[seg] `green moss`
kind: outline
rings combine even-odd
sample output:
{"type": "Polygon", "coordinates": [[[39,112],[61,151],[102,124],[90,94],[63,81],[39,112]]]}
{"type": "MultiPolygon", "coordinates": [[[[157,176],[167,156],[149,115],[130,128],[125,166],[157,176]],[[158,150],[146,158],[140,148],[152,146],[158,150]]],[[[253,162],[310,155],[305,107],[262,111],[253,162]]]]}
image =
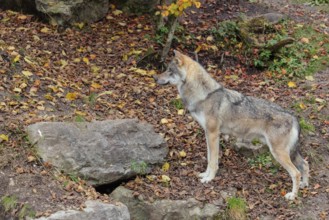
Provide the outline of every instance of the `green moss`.
{"type": "Polygon", "coordinates": [[[7,212],[15,208],[16,208],[17,204],[17,200],[15,196],[3,196],[1,199],[1,205],[4,207],[5,211],[6,212],[7,212]]]}

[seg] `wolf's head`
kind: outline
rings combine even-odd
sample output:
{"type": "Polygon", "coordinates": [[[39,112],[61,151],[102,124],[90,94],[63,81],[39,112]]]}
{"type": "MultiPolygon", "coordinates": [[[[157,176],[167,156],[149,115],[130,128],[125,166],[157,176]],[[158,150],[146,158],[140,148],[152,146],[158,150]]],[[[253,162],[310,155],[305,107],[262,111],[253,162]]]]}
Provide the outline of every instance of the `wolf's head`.
{"type": "Polygon", "coordinates": [[[154,78],[157,83],[161,85],[165,85],[169,83],[173,85],[178,85],[184,82],[186,78],[186,71],[184,67],[184,60],[187,59],[186,56],[179,52],[175,50],[174,51],[175,55],[173,59],[169,64],[166,71],[158,75],[154,75],[154,78]]]}

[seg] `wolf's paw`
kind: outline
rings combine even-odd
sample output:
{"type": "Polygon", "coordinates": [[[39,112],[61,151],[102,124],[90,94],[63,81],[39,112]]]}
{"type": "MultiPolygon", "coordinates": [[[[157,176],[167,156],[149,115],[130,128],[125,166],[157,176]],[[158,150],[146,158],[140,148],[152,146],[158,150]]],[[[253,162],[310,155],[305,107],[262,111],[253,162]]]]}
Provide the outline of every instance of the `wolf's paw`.
{"type": "Polygon", "coordinates": [[[210,176],[206,176],[201,179],[201,183],[207,183],[209,182],[214,178],[210,176]]]}
{"type": "Polygon", "coordinates": [[[206,170],[205,172],[199,173],[198,177],[199,176],[201,178],[203,178],[207,176],[208,174],[208,172],[206,170]]]}
{"type": "Polygon", "coordinates": [[[285,199],[290,200],[294,200],[296,198],[296,194],[292,192],[290,192],[285,195],[285,199]]]}
{"type": "Polygon", "coordinates": [[[309,186],[308,182],[300,182],[300,187],[301,189],[306,188],[309,186]]]}

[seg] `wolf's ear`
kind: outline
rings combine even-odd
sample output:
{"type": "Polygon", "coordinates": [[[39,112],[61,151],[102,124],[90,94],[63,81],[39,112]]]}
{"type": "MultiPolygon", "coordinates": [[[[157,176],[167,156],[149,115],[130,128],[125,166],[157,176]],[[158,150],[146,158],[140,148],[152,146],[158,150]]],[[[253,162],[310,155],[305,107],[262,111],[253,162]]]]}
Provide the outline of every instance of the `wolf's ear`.
{"type": "Polygon", "coordinates": [[[174,60],[178,66],[182,66],[183,64],[183,57],[184,55],[178,51],[176,50],[174,50],[174,54],[175,54],[174,60]]]}

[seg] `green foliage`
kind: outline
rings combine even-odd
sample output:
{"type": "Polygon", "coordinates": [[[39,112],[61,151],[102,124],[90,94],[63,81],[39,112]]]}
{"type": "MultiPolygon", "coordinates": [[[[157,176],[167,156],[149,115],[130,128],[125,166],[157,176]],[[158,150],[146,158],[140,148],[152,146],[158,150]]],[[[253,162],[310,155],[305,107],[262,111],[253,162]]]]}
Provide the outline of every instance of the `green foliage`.
{"type": "Polygon", "coordinates": [[[226,21],[219,23],[217,28],[213,28],[211,31],[211,32],[214,36],[216,41],[218,42],[222,42],[222,45],[220,46],[228,45],[232,46],[239,42],[240,37],[239,36],[239,28],[236,22],[234,21],[226,21]]]}
{"type": "Polygon", "coordinates": [[[144,175],[145,174],[146,174],[148,166],[146,162],[142,161],[138,162],[134,161],[132,162],[130,167],[132,171],[138,174],[144,175]]]}
{"type": "Polygon", "coordinates": [[[33,209],[29,204],[25,204],[22,206],[20,206],[15,196],[3,196],[0,202],[3,207],[5,212],[9,212],[20,207],[21,207],[18,212],[18,219],[21,220],[26,218],[24,217],[29,217],[34,218],[36,213],[33,209]]]}
{"type": "Polygon", "coordinates": [[[169,32],[169,31],[168,27],[164,26],[160,27],[157,31],[155,36],[154,39],[155,42],[161,45],[163,45],[169,32]]]}
{"type": "Polygon", "coordinates": [[[71,174],[73,173],[69,174],[68,175],[68,176],[71,180],[72,181],[76,183],[77,183],[81,180],[80,179],[76,174],[71,174]]]}
{"type": "Polygon", "coordinates": [[[1,199],[1,205],[4,207],[5,211],[6,212],[7,212],[14,209],[15,207],[16,209],[17,204],[17,200],[15,196],[3,196],[1,199]]]}
{"type": "Polygon", "coordinates": [[[248,158],[248,162],[251,167],[253,168],[257,168],[261,169],[263,168],[267,169],[272,173],[277,173],[277,172],[279,168],[278,164],[275,161],[273,157],[270,153],[271,152],[265,152],[267,153],[260,154],[253,158],[248,158]]]}
{"type": "Polygon", "coordinates": [[[244,199],[236,197],[232,197],[227,200],[228,209],[237,209],[244,210],[244,212],[247,208],[247,205],[244,199]]]}
{"type": "Polygon", "coordinates": [[[306,131],[314,132],[315,130],[315,129],[314,125],[313,125],[309,123],[303,118],[301,118],[299,122],[301,129],[303,132],[308,132],[306,131]]]}
{"type": "Polygon", "coordinates": [[[86,121],[84,117],[80,115],[77,115],[75,118],[75,122],[85,122],[86,121]]]}
{"type": "Polygon", "coordinates": [[[232,197],[227,200],[227,210],[226,208],[224,219],[235,220],[246,220],[247,218],[246,214],[247,208],[247,204],[245,200],[241,198],[236,197],[232,197]]]}
{"type": "Polygon", "coordinates": [[[329,2],[329,0],[310,0],[310,4],[311,3],[314,5],[328,4],[329,2]]]}
{"type": "Polygon", "coordinates": [[[175,106],[175,107],[177,110],[182,109],[184,109],[184,107],[183,103],[181,99],[174,99],[170,101],[170,104],[174,106],[175,106]]]}
{"type": "Polygon", "coordinates": [[[22,220],[20,219],[25,219],[25,217],[35,218],[36,213],[29,204],[24,204],[22,208],[20,210],[18,214],[19,219],[22,220]]]}
{"type": "Polygon", "coordinates": [[[86,97],[85,101],[88,105],[93,106],[94,106],[97,100],[97,94],[95,93],[91,93],[90,95],[86,97]]]}
{"type": "Polygon", "coordinates": [[[218,27],[211,30],[211,33],[214,37],[218,46],[233,53],[241,54],[241,50],[245,52],[246,62],[260,69],[268,69],[273,75],[281,77],[301,77],[310,75],[324,68],[329,62],[329,57],[327,56],[329,49],[329,40],[325,34],[320,33],[311,27],[298,24],[288,20],[283,20],[277,25],[272,27],[269,32],[259,33],[249,33],[244,25],[246,24],[233,21],[226,21],[218,24],[218,27]],[[289,38],[294,38],[294,42],[283,47],[278,50],[273,50],[278,43],[289,38]],[[257,46],[247,42],[248,41],[255,41],[257,46]],[[258,42],[260,38],[262,42],[258,42]]]}

